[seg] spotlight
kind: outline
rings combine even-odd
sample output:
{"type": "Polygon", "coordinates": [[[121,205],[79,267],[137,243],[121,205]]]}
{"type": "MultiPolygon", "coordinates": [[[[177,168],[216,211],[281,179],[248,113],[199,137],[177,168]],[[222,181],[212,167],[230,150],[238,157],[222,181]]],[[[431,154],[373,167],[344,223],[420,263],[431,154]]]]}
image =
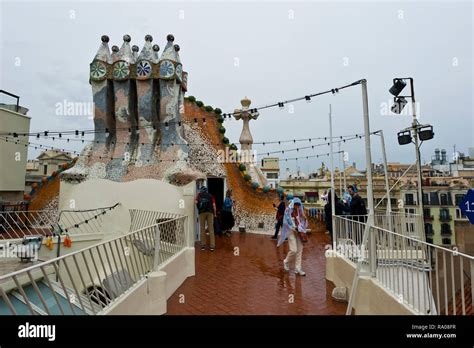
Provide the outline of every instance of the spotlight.
{"type": "Polygon", "coordinates": [[[396,97],[394,103],[391,108],[392,113],[399,114],[400,114],[408,102],[407,101],[404,97],[396,97]]]}
{"type": "Polygon", "coordinates": [[[405,87],[406,86],[406,82],[402,79],[395,79],[394,82],[393,86],[389,89],[389,92],[396,97],[398,96],[405,87]]]}
{"type": "Polygon", "coordinates": [[[410,131],[402,131],[397,134],[398,138],[398,141],[399,145],[404,145],[408,144],[412,142],[411,134],[410,131]]]}
{"type": "Polygon", "coordinates": [[[434,135],[433,128],[432,126],[427,126],[429,127],[421,128],[418,132],[418,134],[421,141],[425,141],[428,140],[433,139],[434,135]]]}

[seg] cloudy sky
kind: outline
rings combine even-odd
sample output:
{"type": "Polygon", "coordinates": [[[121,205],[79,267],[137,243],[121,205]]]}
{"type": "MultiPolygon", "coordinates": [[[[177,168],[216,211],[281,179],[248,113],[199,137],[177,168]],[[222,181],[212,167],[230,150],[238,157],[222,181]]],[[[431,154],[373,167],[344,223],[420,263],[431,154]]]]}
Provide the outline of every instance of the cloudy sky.
{"type": "MultiPolygon", "coordinates": [[[[172,32],[181,48],[180,55],[185,70],[189,73],[188,94],[227,113],[235,109],[245,95],[252,100],[252,106],[260,106],[338,87],[363,78],[368,80],[371,130],[384,129],[389,161],[414,162],[414,146],[398,146],[396,132],[412,123],[410,114],[396,116],[386,112],[391,99],[388,90],[394,77],[414,76],[421,122],[434,125],[435,139],[422,145],[422,159],[429,162],[435,148],[446,148],[449,155],[453,154],[453,146],[464,152],[474,146],[473,79],[473,6],[471,1],[307,1],[303,2],[283,1],[178,1],[0,1],[0,88],[21,96],[21,105],[30,109],[31,131],[85,129],[93,128],[92,120],[86,115],[66,115],[57,113],[58,105],[70,102],[88,104],[92,99],[89,79],[89,65],[99,46],[101,35],[106,34],[111,38],[109,45],[122,45],[122,34],[131,34],[132,42],[142,48],[145,34],[151,34],[157,44],[164,48],[166,35],[172,32]]],[[[251,124],[254,142],[328,136],[328,108],[332,103],[334,135],[354,134],[363,132],[361,91],[359,86],[333,95],[321,96],[310,103],[298,102],[281,109],[274,108],[261,111],[259,119],[251,124]]],[[[349,163],[356,162],[358,167],[365,167],[364,142],[360,140],[345,144],[342,149],[349,152],[349,163]]],[[[272,146],[254,146],[258,153],[307,146],[307,142],[272,146]]],[[[237,143],[242,125],[235,120],[225,123],[230,140],[237,143]]],[[[299,160],[297,165],[306,173],[321,165],[321,159],[299,160]]],[[[305,156],[328,152],[327,146],[313,150],[291,152],[281,157],[305,156]]],[[[380,140],[373,137],[373,162],[381,162],[380,140]]],[[[40,141],[45,144],[77,150],[81,148],[80,143],[70,144],[40,141]]],[[[296,168],[295,160],[281,165],[283,170],[296,168]]],[[[29,158],[35,157],[39,153],[29,150],[29,158]]],[[[11,102],[6,97],[0,97],[0,102],[11,102]]]]}

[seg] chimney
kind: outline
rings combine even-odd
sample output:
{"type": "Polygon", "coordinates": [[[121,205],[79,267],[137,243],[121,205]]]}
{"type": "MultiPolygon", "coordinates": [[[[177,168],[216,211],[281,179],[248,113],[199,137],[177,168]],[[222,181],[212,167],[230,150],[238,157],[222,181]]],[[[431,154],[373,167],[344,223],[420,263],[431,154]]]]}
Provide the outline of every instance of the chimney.
{"type": "Polygon", "coordinates": [[[441,164],[446,164],[447,162],[446,154],[446,150],[444,149],[442,149],[441,152],[441,164]]]}
{"type": "Polygon", "coordinates": [[[437,147],[437,149],[435,149],[435,159],[436,161],[440,161],[440,151],[437,147]]]}

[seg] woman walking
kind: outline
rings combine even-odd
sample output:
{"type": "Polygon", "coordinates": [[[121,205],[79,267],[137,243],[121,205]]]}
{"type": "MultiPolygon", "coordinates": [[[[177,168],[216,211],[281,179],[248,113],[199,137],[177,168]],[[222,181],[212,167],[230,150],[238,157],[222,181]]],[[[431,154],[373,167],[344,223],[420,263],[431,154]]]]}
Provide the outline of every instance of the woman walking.
{"type": "Polygon", "coordinates": [[[287,237],[290,250],[283,262],[284,270],[289,273],[290,268],[289,264],[292,258],[295,258],[295,273],[305,277],[306,273],[302,269],[302,260],[303,244],[299,234],[305,234],[306,230],[306,219],[300,198],[294,198],[289,204],[285,211],[282,231],[279,238],[277,246],[281,246],[287,237]]]}
{"type": "Polygon", "coordinates": [[[226,193],[226,196],[223,204],[222,215],[222,229],[226,235],[230,235],[235,222],[233,214],[233,209],[232,190],[228,189],[226,193]]]}

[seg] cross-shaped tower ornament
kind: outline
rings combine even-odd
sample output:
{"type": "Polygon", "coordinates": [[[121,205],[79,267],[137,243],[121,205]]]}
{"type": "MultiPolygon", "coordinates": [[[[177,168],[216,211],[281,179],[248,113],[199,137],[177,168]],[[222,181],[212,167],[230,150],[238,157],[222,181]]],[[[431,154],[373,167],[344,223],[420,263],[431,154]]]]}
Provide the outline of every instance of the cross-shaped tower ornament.
{"type": "MultiPolygon", "coordinates": [[[[241,145],[241,152],[245,151],[249,156],[252,152],[253,139],[250,131],[249,124],[250,119],[255,120],[259,117],[259,112],[255,109],[249,109],[251,102],[246,96],[241,102],[242,108],[240,109],[235,109],[234,114],[235,119],[238,120],[243,119],[243,126],[239,141],[241,145]]],[[[246,157],[251,159],[251,156],[246,157]]]]}

